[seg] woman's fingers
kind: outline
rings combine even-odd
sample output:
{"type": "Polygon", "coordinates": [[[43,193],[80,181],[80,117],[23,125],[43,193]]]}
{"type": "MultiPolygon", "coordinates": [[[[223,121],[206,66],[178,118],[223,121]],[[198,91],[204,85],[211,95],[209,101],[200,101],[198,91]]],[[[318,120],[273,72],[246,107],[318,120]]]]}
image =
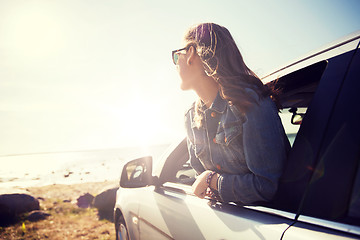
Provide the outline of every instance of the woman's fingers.
{"type": "Polygon", "coordinates": [[[200,198],[205,198],[203,197],[207,196],[207,191],[208,185],[206,182],[206,178],[210,171],[205,171],[197,177],[196,180],[192,186],[193,193],[200,198]]]}

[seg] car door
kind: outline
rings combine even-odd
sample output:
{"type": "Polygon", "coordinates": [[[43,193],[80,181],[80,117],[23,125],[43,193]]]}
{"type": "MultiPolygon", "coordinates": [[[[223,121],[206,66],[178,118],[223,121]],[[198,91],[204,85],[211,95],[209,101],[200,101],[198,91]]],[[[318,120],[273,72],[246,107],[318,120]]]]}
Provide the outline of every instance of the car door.
{"type": "Polygon", "coordinates": [[[360,52],[358,48],[351,52],[351,62],[348,66],[344,77],[339,79],[330,79],[340,83],[337,94],[328,119],[324,119],[325,133],[321,143],[317,159],[317,163],[314,167],[312,175],[301,202],[296,223],[285,232],[284,239],[343,239],[360,238],[360,125],[359,121],[360,117],[360,102],[359,98],[360,86],[360,52]]]}
{"type": "Polygon", "coordinates": [[[163,172],[168,180],[159,186],[148,187],[143,195],[144,200],[139,209],[139,221],[140,235],[141,239],[266,239],[280,239],[282,234],[289,225],[293,223],[294,214],[283,212],[273,212],[269,209],[265,210],[248,207],[237,206],[233,204],[223,204],[214,202],[208,199],[201,199],[192,194],[191,186],[184,183],[193,175],[186,165],[182,168],[173,169],[174,166],[179,166],[174,162],[184,164],[188,158],[188,154],[185,140],[178,147],[179,153],[169,157],[164,165],[163,172]]]}

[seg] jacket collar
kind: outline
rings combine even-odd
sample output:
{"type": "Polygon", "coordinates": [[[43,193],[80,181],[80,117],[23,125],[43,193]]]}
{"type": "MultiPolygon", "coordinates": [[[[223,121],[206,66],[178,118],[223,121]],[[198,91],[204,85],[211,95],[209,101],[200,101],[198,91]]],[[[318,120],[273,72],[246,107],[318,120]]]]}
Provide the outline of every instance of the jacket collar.
{"type": "Polygon", "coordinates": [[[205,104],[201,101],[201,105],[200,107],[202,111],[203,112],[211,110],[211,111],[215,111],[219,113],[224,113],[224,112],[226,108],[227,103],[228,105],[228,101],[222,98],[220,94],[220,92],[218,92],[216,97],[213,102],[209,108],[207,108],[205,104]]]}
{"type": "MultiPolygon", "coordinates": [[[[225,112],[228,101],[222,98],[219,92],[218,93],[214,101],[210,107],[211,108],[207,109],[205,104],[202,103],[202,106],[199,107],[201,108],[203,113],[205,113],[205,111],[215,111],[221,114],[222,114],[225,112]]],[[[191,124],[191,128],[195,128],[196,126],[195,119],[192,119],[191,124]]]]}
{"type": "Polygon", "coordinates": [[[220,94],[220,92],[219,91],[214,101],[210,107],[209,109],[210,109],[219,113],[224,113],[225,110],[228,103],[228,101],[222,98],[220,94]]]}

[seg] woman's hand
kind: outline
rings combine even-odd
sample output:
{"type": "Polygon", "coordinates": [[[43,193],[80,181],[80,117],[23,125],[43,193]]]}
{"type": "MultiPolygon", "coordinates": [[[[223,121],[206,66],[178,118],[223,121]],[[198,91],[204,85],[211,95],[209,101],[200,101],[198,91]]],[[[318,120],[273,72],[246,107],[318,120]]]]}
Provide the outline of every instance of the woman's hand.
{"type": "MultiPolygon", "coordinates": [[[[202,198],[202,200],[205,196],[209,196],[208,191],[209,193],[208,188],[209,186],[207,182],[206,183],[207,177],[213,172],[209,170],[205,170],[207,171],[202,172],[196,179],[192,186],[193,193],[200,198],[202,198]]],[[[216,183],[219,176],[220,175],[216,173],[211,179],[210,185],[212,188],[217,190],[217,188],[216,183]]]]}

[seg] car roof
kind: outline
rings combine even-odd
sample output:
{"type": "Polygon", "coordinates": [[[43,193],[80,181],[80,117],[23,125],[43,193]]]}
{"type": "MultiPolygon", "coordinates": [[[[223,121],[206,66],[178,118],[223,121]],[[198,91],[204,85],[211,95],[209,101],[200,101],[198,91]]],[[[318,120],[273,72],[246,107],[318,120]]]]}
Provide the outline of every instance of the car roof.
{"type": "Polygon", "coordinates": [[[315,63],[324,60],[328,59],[341,54],[345,53],[354,49],[357,47],[360,39],[360,30],[350,34],[326,45],[317,50],[311,52],[302,57],[301,57],[279,69],[276,70],[262,76],[261,79],[263,83],[267,83],[274,80],[279,78],[287,74],[295,71],[315,63]]]}

